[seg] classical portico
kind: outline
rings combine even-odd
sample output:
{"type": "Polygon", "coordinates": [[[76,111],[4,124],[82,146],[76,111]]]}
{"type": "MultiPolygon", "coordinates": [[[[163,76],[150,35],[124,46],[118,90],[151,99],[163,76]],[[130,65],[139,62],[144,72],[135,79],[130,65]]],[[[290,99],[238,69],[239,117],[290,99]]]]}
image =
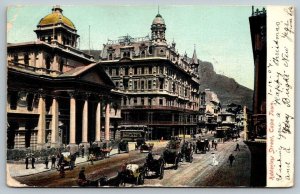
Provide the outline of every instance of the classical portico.
{"type": "Polygon", "coordinates": [[[13,141],[15,142],[9,147],[18,148],[25,148],[40,149],[52,147],[57,148],[66,146],[69,147],[71,152],[75,152],[79,149],[79,145],[87,149],[90,147],[91,143],[108,143],[111,138],[111,123],[110,121],[111,103],[119,99],[118,94],[114,94],[110,91],[113,86],[109,81],[111,79],[103,79],[103,72],[97,64],[92,64],[93,67],[88,68],[80,73],[69,75],[59,80],[55,78],[51,80],[40,80],[39,76],[31,75],[22,75],[10,70],[9,77],[13,77],[17,76],[22,81],[9,88],[8,93],[8,104],[7,108],[8,116],[8,124],[15,122],[12,115],[20,113],[36,115],[32,119],[28,118],[23,125],[24,119],[17,121],[18,125],[26,126],[29,124],[34,126],[30,133],[30,138],[26,138],[26,129],[22,132],[20,127],[15,127],[12,132],[14,136],[13,141]],[[29,85],[39,80],[42,85],[48,87],[40,88],[27,88],[27,91],[22,91],[22,85],[29,85]],[[36,143],[31,142],[35,139],[31,135],[36,134],[36,143]],[[91,80],[95,81],[92,84],[91,80]],[[29,141],[29,143],[24,142],[29,141]]]}
{"type": "Polygon", "coordinates": [[[114,84],[99,64],[97,64],[92,56],[83,52],[77,48],[78,35],[76,27],[71,20],[64,16],[63,11],[59,6],[54,6],[51,12],[41,18],[37,25],[35,32],[37,36],[37,41],[12,44],[8,43],[7,50],[8,87],[7,92],[7,141],[8,149],[24,149],[69,148],[71,152],[77,151],[80,145],[87,149],[92,143],[109,142],[111,138],[111,128],[110,104],[120,100],[119,94],[111,91],[115,88],[114,84]]]}

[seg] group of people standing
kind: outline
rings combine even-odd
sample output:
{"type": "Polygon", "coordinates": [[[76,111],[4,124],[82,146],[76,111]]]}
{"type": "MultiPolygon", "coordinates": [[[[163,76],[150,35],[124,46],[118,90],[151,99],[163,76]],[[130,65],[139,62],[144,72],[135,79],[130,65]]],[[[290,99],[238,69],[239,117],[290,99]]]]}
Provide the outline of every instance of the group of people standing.
{"type": "MultiPolygon", "coordinates": [[[[36,168],[35,167],[34,164],[35,166],[35,159],[34,155],[31,155],[31,161],[32,169],[36,168]]],[[[29,162],[29,156],[27,155],[25,159],[26,169],[30,169],[28,168],[29,162]]]]}
{"type": "MultiPolygon", "coordinates": [[[[51,161],[51,166],[50,168],[52,169],[56,168],[56,164],[58,168],[60,165],[64,165],[64,155],[62,153],[58,153],[55,157],[55,155],[50,156],[46,156],[43,158],[43,162],[45,165],[45,169],[49,169],[49,162],[51,161]]],[[[30,155],[32,156],[27,155],[25,159],[26,170],[27,169],[29,169],[29,163],[31,162],[32,169],[36,168],[35,167],[36,157],[35,159],[34,154],[30,155]]],[[[70,168],[71,170],[74,169],[76,157],[76,155],[74,154],[70,156],[70,168]]]]}

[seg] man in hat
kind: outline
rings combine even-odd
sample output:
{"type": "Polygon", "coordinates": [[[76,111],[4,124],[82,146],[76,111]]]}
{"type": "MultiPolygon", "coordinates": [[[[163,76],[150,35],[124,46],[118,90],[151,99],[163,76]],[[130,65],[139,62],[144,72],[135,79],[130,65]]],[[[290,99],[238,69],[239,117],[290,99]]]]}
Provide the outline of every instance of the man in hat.
{"type": "Polygon", "coordinates": [[[28,167],[29,162],[29,158],[27,154],[25,159],[26,169],[30,169],[28,167]]]}
{"type": "Polygon", "coordinates": [[[46,169],[48,169],[48,162],[49,164],[48,156],[45,156],[45,162],[44,160],[45,168],[46,169]]]}
{"type": "Polygon", "coordinates": [[[51,160],[51,168],[55,168],[55,165],[56,159],[55,155],[52,155],[51,160]]]}
{"type": "Polygon", "coordinates": [[[35,168],[34,163],[35,165],[35,158],[33,153],[31,160],[32,168],[33,170],[35,168]]]}
{"type": "Polygon", "coordinates": [[[86,179],[85,172],[85,167],[82,167],[79,173],[77,183],[79,186],[86,186],[88,184],[88,180],[86,179]]]}
{"type": "Polygon", "coordinates": [[[235,160],[235,156],[234,158],[233,154],[230,154],[229,158],[228,159],[228,160],[230,163],[231,168],[234,160],[235,160]]]}

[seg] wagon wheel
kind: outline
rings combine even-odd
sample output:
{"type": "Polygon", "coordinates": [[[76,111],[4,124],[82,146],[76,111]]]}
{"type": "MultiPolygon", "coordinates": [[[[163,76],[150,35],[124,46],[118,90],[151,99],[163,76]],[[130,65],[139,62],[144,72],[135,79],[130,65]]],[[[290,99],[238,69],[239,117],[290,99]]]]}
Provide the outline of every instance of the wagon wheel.
{"type": "Polygon", "coordinates": [[[174,169],[177,170],[178,168],[179,158],[177,156],[175,159],[175,164],[174,169]]]}
{"type": "Polygon", "coordinates": [[[159,180],[163,179],[164,173],[164,164],[162,163],[160,167],[159,179],[161,179],[159,180]]]}
{"type": "Polygon", "coordinates": [[[122,173],[118,173],[117,177],[118,183],[117,182],[118,185],[116,186],[121,187],[125,187],[125,181],[122,175],[120,174],[122,173]]]}
{"type": "Polygon", "coordinates": [[[137,178],[136,185],[143,185],[144,184],[144,180],[145,176],[143,172],[141,172],[139,176],[137,178]]]}
{"type": "Polygon", "coordinates": [[[190,155],[189,162],[192,163],[193,159],[193,157],[191,153],[190,155]]]}
{"type": "Polygon", "coordinates": [[[148,167],[146,167],[145,170],[145,176],[149,177],[150,175],[150,171],[148,167]]]}

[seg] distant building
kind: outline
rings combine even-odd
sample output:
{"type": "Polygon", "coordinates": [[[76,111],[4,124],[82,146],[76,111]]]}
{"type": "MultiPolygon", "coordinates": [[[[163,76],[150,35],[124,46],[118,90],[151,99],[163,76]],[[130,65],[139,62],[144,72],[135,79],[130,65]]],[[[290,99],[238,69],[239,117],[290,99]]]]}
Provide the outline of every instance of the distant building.
{"type": "Polygon", "coordinates": [[[37,37],[36,41],[12,44],[8,43],[7,48],[7,67],[8,71],[7,106],[7,149],[22,149],[26,148],[35,149],[42,149],[48,147],[52,147],[56,148],[65,145],[69,145],[72,152],[78,149],[78,144],[86,145],[87,148],[91,142],[99,142],[103,140],[109,141],[111,137],[110,131],[111,127],[111,122],[120,118],[121,114],[117,106],[119,95],[111,90],[116,87],[100,65],[96,64],[92,56],[85,54],[77,49],[77,40],[79,36],[75,27],[71,20],[62,14],[63,10],[59,6],[55,6],[50,14],[47,15],[40,20],[35,31],[37,37]],[[105,124],[105,132],[100,127],[105,124]],[[103,115],[103,121],[100,120],[103,115]]]}
{"type": "Polygon", "coordinates": [[[221,106],[220,101],[216,93],[210,90],[211,89],[206,89],[205,92],[205,102],[206,106],[205,113],[205,124],[207,129],[210,130],[216,130],[214,129],[218,126],[217,119],[218,115],[221,110],[221,106]]]}
{"type": "Polygon", "coordinates": [[[203,90],[203,92],[200,92],[200,102],[199,106],[198,121],[198,128],[202,129],[205,128],[206,116],[205,117],[206,109],[206,94],[203,90]]]}
{"type": "Polygon", "coordinates": [[[167,139],[175,135],[195,133],[197,126],[197,116],[199,109],[199,91],[198,68],[199,62],[195,50],[192,58],[189,58],[186,54],[182,56],[177,52],[175,42],[168,44],[165,37],[166,25],[162,16],[158,13],[154,19],[151,26],[151,36],[137,38],[133,38],[128,35],[121,37],[117,40],[110,40],[105,44],[101,53],[100,63],[105,69],[107,73],[111,78],[119,91],[126,95],[121,102],[123,120],[121,124],[121,128],[126,129],[144,129],[150,138],[157,139],[167,139]]]}

